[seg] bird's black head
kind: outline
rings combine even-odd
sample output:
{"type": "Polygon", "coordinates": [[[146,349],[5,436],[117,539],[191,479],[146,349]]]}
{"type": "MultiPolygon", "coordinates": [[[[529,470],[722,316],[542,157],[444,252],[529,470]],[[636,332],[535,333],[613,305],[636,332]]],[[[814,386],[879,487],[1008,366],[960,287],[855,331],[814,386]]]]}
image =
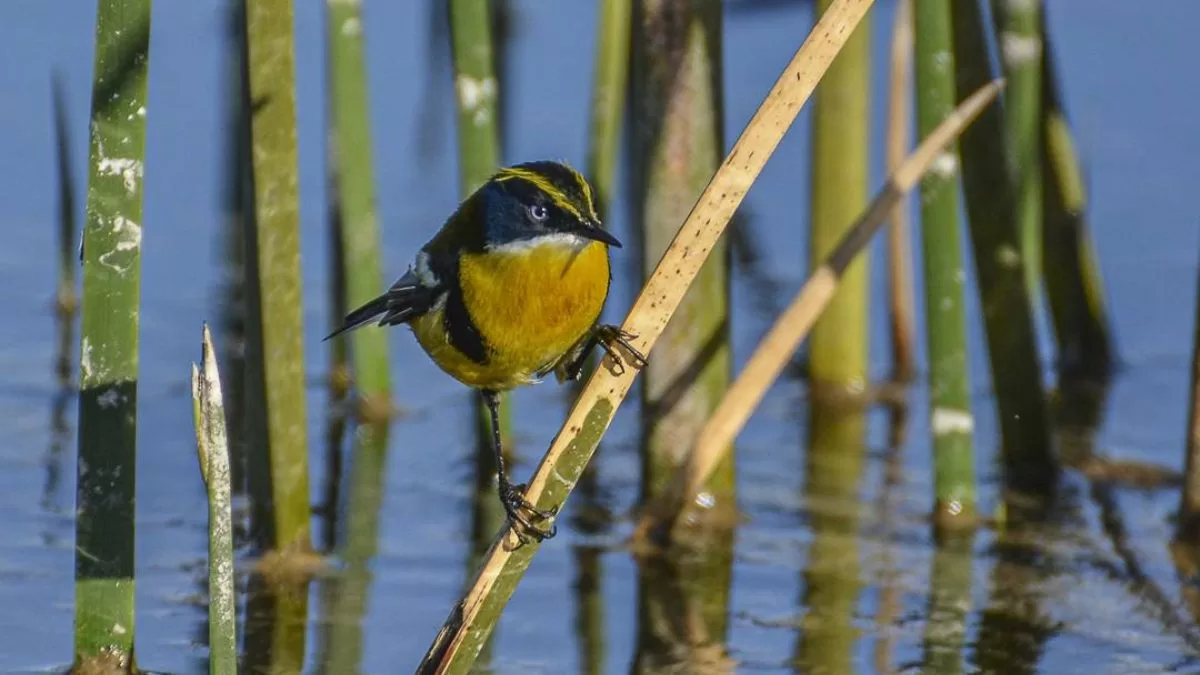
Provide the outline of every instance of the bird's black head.
{"type": "Polygon", "coordinates": [[[619,247],[621,242],[602,228],[597,216],[591,187],[580,173],[566,164],[549,161],[538,161],[515,165],[501,170],[482,187],[485,243],[490,248],[537,241],[541,239],[556,240],[569,244],[573,241],[593,240],[619,247]]]}

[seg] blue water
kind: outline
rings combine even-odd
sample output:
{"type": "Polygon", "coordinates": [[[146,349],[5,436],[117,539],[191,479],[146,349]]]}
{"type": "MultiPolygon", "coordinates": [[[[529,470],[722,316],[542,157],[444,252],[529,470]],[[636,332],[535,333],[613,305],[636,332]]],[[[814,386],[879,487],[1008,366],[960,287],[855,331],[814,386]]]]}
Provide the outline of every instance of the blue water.
{"type": "MultiPolygon", "coordinates": [[[[1123,362],[1097,442],[1098,452],[1177,468],[1181,466],[1197,255],[1195,190],[1200,180],[1200,90],[1194,85],[1200,5],[1189,0],[1157,0],[1152,4],[1097,0],[1052,4],[1050,17],[1068,105],[1091,191],[1091,216],[1123,362]]],[[[195,459],[186,377],[198,352],[200,323],[219,318],[226,53],[222,2],[155,2],[151,50],[144,216],[138,488],[137,655],[142,667],[177,673],[201,672],[205,538],[205,501],[195,459]]],[[[65,75],[74,173],[83,182],[95,3],[61,0],[9,0],[0,7],[4,58],[0,58],[0,224],[7,236],[0,250],[0,426],[0,523],[0,672],[36,672],[63,667],[71,658],[73,607],[73,401],[59,483],[46,492],[54,394],[55,178],[50,81],[54,69],[65,75]]],[[[427,361],[405,331],[393,331],[394,395],[411,412],[393,427],[361,672],[403,672],[416,664],[461,590],[469,547],[472,449],[466,392],[427,361]]],[[[364,1],[383,261],[390,282],[457,201],[454,125],[444,45],[430,44],[430,2],[364,1]]],[[[738,530],[728,652],[745,672],[790,672],[806,558],[813,537],[802,492],[804,436],[800,383],[777,384],[739,440],[739,491],[748,522],[738,530]]],[[[884,416],[873,414],[859,551],[864,585],[854,613],[856,672],[873,672],[871,652],[879,638],[891,639],[893,667],[920,663],[933,553],[924,516],[931,492],[926,393],[917,387],[900,488],[888,510],[877,509],[885,442],[884,416]],[[875,629],[886,551],[901,592],[897,620],[875,629]]],[[[584,163],[595,3],[516,1],[507,96],[506,162],[546,157],[584,163]]],[[[1061,624],[1038,662],[1037,672],[1171,673],[1199,656],[1148,611],[1140,588],[1083,563],[1034,584],[1044,611],[1061,624]]],[[[314,494],[321,482],[327,348],[318,341],[327,327],[324,136],[326,126],[322,2],[300,2],[296,12],[302,244],[314,494]]],[[[580,667],[573,584],[579,532],[567,528],[539,553],[501,622],[491,665],[497,673],[576,672],[580,667]]],[[[812,24],[810,3],[727,2],[724,55],[727,144],[732,142],[812,24]]],[[[790,293],[805,274],[808,115],[802,114],[748,197],[768,276],[790,293]]],[[[1186,618],[1166,546],[1178,497],[1172,492],[1115,493],[1143,570],[1186,618]]],[[[601,555],[607,672],[627,672],[635,651],[637,566],[627,553],[615,549],[601,555]]],[[[598,459],[601,479],[619,513],[633,505],[638,481],[636,400],[621,411],[598,459]]],[[[516,394],[516,431],[524,476],[558,427],[563,392],[545,384],[516,394]]],[[[1078,517],[1046,546],[1061,560],[1116,560],[1082,478],[1069,475],[1067,484],[1081,493],[1078,517]]],[[[972,364],[985,503],[995,503],[992,456],[996,441],[981,329],[972,301],[972,364]]],[[[972,606],[966,625],[967,664],[989,594],[992,537],[977,537],[972,606]]],[[[742,364],[770,319],[741,304],[733,317],[737,363],[742,364]]],[[[880,2],[873,27],[876,71],[883,83],[892,3],[880,2]]],[[[888,373],[883,312],[875,305],[874,375],[888,373]]],[[[636,290],[619,274],[607,316],[618,321],[636,290]]],[[[619,236],[629,237],[622,189],[611,222],[619,236]]],[[[875,95],[875,134],[882,140],[884,88],[875,95]]],[[[621,524],[605,543],[618,543],[628,527],[621,524]]],[[[739,280],[735,303],[750,287],[739,280]]],[[[873,180],[883,179],[877,152],[873,180]]]]}

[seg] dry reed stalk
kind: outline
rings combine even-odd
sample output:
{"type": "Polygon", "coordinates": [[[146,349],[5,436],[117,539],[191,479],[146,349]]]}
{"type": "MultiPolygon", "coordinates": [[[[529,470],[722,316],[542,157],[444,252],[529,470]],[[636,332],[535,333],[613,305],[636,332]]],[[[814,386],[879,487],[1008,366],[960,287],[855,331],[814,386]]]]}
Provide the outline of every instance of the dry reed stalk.
{"type": "MultiPolygon", "coordinates": [[[[738,206],[831,63],[871,5],[871,0],[839,0],[825,12],[766,97],[700,197],[629,313],[623,328],[636,335],[633,345],[648,354],[738,206]]],[[[499,533],[466,595],[455,605],[418,668],[417,673],[467,673],[540,544],[533,542],[522,545],[509,526],[499,533]]],[[[558,508],[563,503],[591,457],[615,411],[628,392],[637,373],[631,368],[614,370],[612,359],[607,356],[577,398],[567,419],[529,484],[526,497],[541,509],[558,508]]]]}
{"type": "Polygon", "coordinates": [[[652,504],[645,512],[634,534],[635,539],[645,541],[652,532],[669,533],[679,521],[679,516],[691,496],[696,495],[711,470],[722,459],[725,449],[740,431],[771,385],[779,376],[810,329],[837,289],[842,273],[887,219],[892,208],[919,180],[944,147],[955,140],[965,127],[993,101],[1003,86],[1003,81],[998,79],[981,88],[966,100],[934,130],[892,175],[867,209],[802,288],[789,307],[772,327],[699,435],[700,441],[673,480],[673,485],[664,499],[652,504]]]}
{"type": "MultiPolygon", "coordinates": [[[[915,374],[914,344],[915,340],[914,295],[911,264],[912,256],[909,238],[909,223],[906,200],[902,198],[894,206],[888,218],[888,267],[889,321],[892,333],[893,365],[893,380],[910,381],[915,374]]],[[[899,0],[892,35],[890,60],[891,66],[888,105],[888,121],[886,147],[886,164],[889,174],[897,171],[907,155],[911,142],[913,81],[912,60],[913,41],[912,14],[912,0],[899,0]]]]}

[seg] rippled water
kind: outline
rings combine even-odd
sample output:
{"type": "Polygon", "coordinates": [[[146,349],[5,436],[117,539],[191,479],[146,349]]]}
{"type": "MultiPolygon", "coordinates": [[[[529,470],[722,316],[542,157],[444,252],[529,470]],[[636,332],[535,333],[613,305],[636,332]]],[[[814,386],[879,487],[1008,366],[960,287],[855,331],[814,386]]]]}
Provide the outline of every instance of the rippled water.
{"type": "MultiPolygon", "coordinates": [[[[1175,490],[1140,491],[1093,485],[1072,471],[1052,522],[1011,541],[982,531],[965,550],[935,549],[924,519],[932,493],[925,390],[914,387],[907,441],[896,454],[887,450],[887,412],[870,414],[866,465],[858,493],[843,498],[806,498],[804,390],[799,382],[779,382],[739,440],[739,493],[746,520],[737,533],[728,619],[728,654],[743,672],[875,672],[881,662],[894,670],[1147,673],[1197,671],[1200,642],[1189,584],[1180,584],[1167,547],[1177,500],[1175,490]]],[[[1187,0],[1135,3],[1095,0],[1051,7],[1068,103],[1092,188],[1092,217],[1124,363],[1093,439],[1096,454],[1180,467],[1198,242],[1193,192],[1200,179],[1200,90],[1191,84],[1200,49],[1194,37],[1200,6],[1187,0]]],[[[0,520],[0,670],[17,673],[59,669],[71,660],[74,402],[68,399],[56,424],[55,332],[50,302],[55,282],[55,191],[49,81],[52,68],[66,74],[76,174],[83,178],[94,4],[63,0],[11,0],[0,7],[8,58],[0,59],[1,217],[6,238],[0,252],[0,431],[0,520]]],[[[205,505],[194,453],[185,377],[198,351],[199,325],[219,316],[224,17],[220,2],[155,3],[147,147],[138,486],[137,649],[141,666],[172,673],[204,672],[205,505]]],[[[418,661],[469,575],[473,452],[467,393],[422,357],[410,336],[393,332],[395,397],[412,413],[395,422],[382,478],[384,492],[362,616],[362,672],[404,672],[418,661]]],[[[456,202],[457,182],[446,53],[430,42],[429,3],[366,1],[365,9],[385,267],[393,277],[456,202]]],[[[638,649],[638,566],[620,546],[629,523],[587,534],[567,515],[561,535],[539,553],[500,625],[490,661],[493,672],[626,672],[638,649]]],[[[583,164],[594,3],[517,1],[507,81],[506,162],[552,156],[583,164]]],[[[321,3],[297,3],[302,216],[314,501],[322,484],[327,352],[319,340],[327,324],[321,3]]],[[[781,302],[803,279],[806,255],[807,115],[803,115],[747,198],[765,274],[786,296],[734,304],[735,354],[742,363],[770,320],[760,307],[781,302]]],[[[727,2],[725,55],[727,140],[733,140],[811,24],[809,2],[727,2]]],[[[598,459],[601,500],[621,516],[634,504],[638,478],[636,405],[623,407],[598,459]]],[[[514,396],[522,475],[557,429],[564,391],[546,384],[514,396]]],[[[974,375],[985,506],[995,505],[995,435],[979,321],[972,316],[974,375]]],[[[326,598],[354,587],[313,583],[307,672],[330,645],[326,598]]],[[[877,71],[882,78],[892,3],[880,2],[873,27],[877,71]]],[[[618,318],[631,301],[631,258],[620,262],[609,317],[618,318]]],[[[886,375],[886,340],[879,330],[872,344],[876,376],[886,375]]],[[[762,289],[739,270],[734,302],[762,289]]],[[[611,218],[619,235],[628,228],[622,203],[611,218]]],[[[332,625],[360,625],[339,615],[332,625]]]]}

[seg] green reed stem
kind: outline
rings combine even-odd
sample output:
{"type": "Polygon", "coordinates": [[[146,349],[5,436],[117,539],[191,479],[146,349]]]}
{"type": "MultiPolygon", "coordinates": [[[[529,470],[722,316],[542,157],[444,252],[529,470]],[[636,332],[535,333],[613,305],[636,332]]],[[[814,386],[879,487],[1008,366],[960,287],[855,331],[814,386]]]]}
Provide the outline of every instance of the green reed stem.
{"type": "MultiPolygon", "coordinates": [[[[925,306],[935,470],[936,511],[939,517],[972,519],[975,509],[975,485],[972,443],[973,416],[970,407],[963,286],[965,278],[959,225],[958,158],[956,147],[949,146],[921,182],[921,213],[926,301],[925,306]]],[[[950,14],[951,0],[918,0],[914,7],[915,58],[914,62],[917,102],[918,137],[925,137],[953,110],[956,102],[950,14]]]]}
{"type": "Polygon", "coordinates": [[[142,196],[149,38],[151,9],[149,0],[99,0],[91,111],[88,189],[84,230],[75,560],[75,658],[77,665],[97,659],[129,668],[134,642],[135,492],[140,262],[142,235],[142,196]]]}
{"type": "Polygon", "coordinates": [[[202,355],[200,365],[192,364],[191,377],[194,421],[200,467],[208,496],[209,591],[209,662],[211,675],[231,675],[237,672],[236,606],[233,547],[232,493],[230,456],[222,389],[216,354],[208,327],[204,324],[202,334],[202,355]]]}
{"type": "Polygon", "coordinates": [[[1115,351],[1106,301],[1105,287],[1087,220],[1087,195],[1079,160],[1061,99],[1049,34],[1043,35],[1042,74],[1041,159],[1045,184],[1043,203],[1043,232],[1046,255],[1043,261],[1043,272],[1059,353],[1059,367],[1064,374],[1099,379],[1106,377],[1112,373],[1115,351]]]}
{"type": "Polygon", "coordinates": [[[632,0],[605,0],[601,3],[596,45],[589,126],[590,130],[586,164],[587,177],[596,194],[596,208],[602,219],[607,218],[610,202],[615,191],[614,184],[620,148],[620,139],[626,100],[629,69],[629,50],[632,14],[632,0]]]}
{"type": "MultiPolygon", "coordinates": [[[[492,16],[488,0],[449,0],[455,90],[458,109],[458,132],[460,191],[464,198],[488,180],[498,167],[500,159],[497,117],[498,84],[494,71],[492,16]]],[[[477,440],[482,462],[490,462],[490,475],[495,473],[494,461],[481,455],[491,452],[490,417],[481,396],[476,395],[477,440]]],[[[511,416],[509,396],[506,392],[501,397],[500,413],[502,445],[507,453],[511,453],[511,416]]]]}
{"type": "Polygon", "coordinates": [[[308,464],[299,233],[293,13],[292,0],[246,0],[246,27],[250,97],[255,216],[254,259],[257,269],[257,314],[250,315],[259,343],[254,351],[261,374],[264,430],[269,463],[265,481],[269,481],[271,527],[270,542],[280,553],[311,549],[308,464]]]}
{"type": "MultiPolygon", "coordinates": [[[[960,137],[966,203],[1003,449],[1006,485],[1019,491],[1048,494],[1057,482],[1057,463],[1052,447],[1049,416],[1041,370],[1031,292],[1037,285],[1029,285],[1027,249],[1022,243],[1024,222],[1018,180],[1010,172],[1014,150],[1012,133],[1005,134],[1005,116],[1014,111],[1006,97],[1003,105],[990,105],[960,137]]],[[[978,2],[955,2],[953,11],[956,81],[959,92],[971,92],[993,80],[987,49],[987,28],[978,2]]]]}
{"type": "MultiPolygon", "coordinates": [[[[721,3],[714,0],[649,0],[635,4],[633,24],[632,81],[633,114],[637,120],[632,136],[634,224],[640,237],[643,274],[649,277],[723,157],[721,45],[721,3]]],[[[719,240],[667,327],[642,379],[642,499],[650,499],[667,487],[678,466],[681,447],[689,447],[710,413],[715,409],[731,377],[728,316],[730,254],[724,238],[719,240]]],[[[708,488],[720,508],[706,511],[715,516],[734,505],[734,464],[731,452],[709,479],[708,488]]]]}
{"type": "MultiPolygon", "coordinates": [[[[1015,209],[1026,281],[1030,296],[1038,302],[1042,264],[1042,203],[1041,122],[1042,111],[1041,58],[1042,45],[1041,14],[1041,0],[998,0],[991,3],[995,28],[995,35],[1001,57],[1002,73],[1007,82],[1004,104],[1004,130],[1009,150],[1009,163],[1013,176],[1012,183],[1016,205],[1015,209]]],[[[977,3],[958,3],[966,10],[979,14],[977,3]]],[[[984,43],[975,48],[985,50],[984,43]]]]}
{"type": "MultiPolygon", "coordinates": [[[[328,49],[330,64],[330,83],[336,178],[340,200],[341,224],[347,307],[356,307],[378,296],[382,279],[380,259],[380,237],[375,205],[368,91],[360,3],[328,0],[328,49]]],[[[390,386],[387,332],[382,330],[358,330],[351,336],[353,379],[362,403],[360,412],[386,412],[390,407],[390,386]]]]}
{"type": "MultiPolygon", "coordinates": [[[[870,17],[869,13],[833,63],[815,92],[811,141],[812,156],[809,246],[810,268],[818,267],[865,207],[868,197],[870,117],[870,17]]],[[[846,270],[836,294],[813,328],[809,340],[810,376],[814,384],[849,391],[863,391],[868,376],[869,256],[861,256],[846,270]]],[[[819,0],[818,12],[824,12],[833,0],[819,0]]]]}

